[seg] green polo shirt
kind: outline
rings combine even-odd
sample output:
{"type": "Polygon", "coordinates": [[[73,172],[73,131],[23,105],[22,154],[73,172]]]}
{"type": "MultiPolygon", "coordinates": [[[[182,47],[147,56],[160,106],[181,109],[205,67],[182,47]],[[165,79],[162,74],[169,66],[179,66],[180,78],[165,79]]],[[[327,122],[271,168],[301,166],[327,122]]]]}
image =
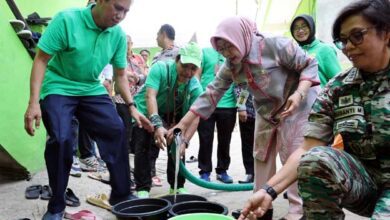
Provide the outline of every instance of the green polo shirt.
{"type": "MultiPolygon", "coordinates": [[[[201,84],[204,91],[205,91],[207,86],[214,80],[216,74],[219,69],[220,66],[225,62],[225,58],[214,49],[212,48],[204,48],[202,51],[203,56],[202,61],[202,67],[201,84]]],[[[228,89],[220,100],[217,105],[217,108],[235,108],[236,106],[236,97],[234,93],[233,84],[232,84],[229,89],[228,89]]]]}
{"type": "Polygon", "coordinates": [[[320,40],[316,39],[310,44],[302,46],[303,49],[307,51],[310,55],[311,56],[316,58],[318,63],[318,73],[321,87],[324,87],[328,81],[338,74],[340,71],[341,73],[341,67],[337,57],[337,53],[336,51],[332,46],[322,42],[320,40]]]}
{"type": "Polygon", "coordinates": [[[181,115],[183,117],[197,97],[202,93],[202,88],[199,82],[196,77],[192,77],[187,83],[178,84],[175,86],[177,79],[178,74],[176,70],[176,63],[173,61],[159,61],[152,65],[144,86],[142,87],[140,91],[134,98],[138,110],[145,115],[148,115],[145,94],[146,96],[146,89],[150,88],[158,91],[157,96],[158,112],[161,117],[164,113],[173,112],[173,107],[174,97],[180,97],[183,105],[181,115]],[[175,89],[175,87],[178,93],[174,94],[175,89]],[[170,85],[170,89],[169,90],[168,85],[170,85]]]}
{"type": "Polygon", "coordinates": [[[118,68],[125,68],[127,63],[126,58],[126,52],[127,48],[126,39],[126,35],[118,25],[102,30],[95,23],[93,19],[91,10],[94,5],[87,6],[89,7],[78,9],[68,9],[57,14],[50,23],[40,40],[38,46],[44,52],[52,56],[47,66],[41,91],[40,98],[43,99],[48,95],[53,94],[69,96],[89,96],[107,94],[106,90],[100,82],[99,76],[104,67],[109,63],[118,68]]]}

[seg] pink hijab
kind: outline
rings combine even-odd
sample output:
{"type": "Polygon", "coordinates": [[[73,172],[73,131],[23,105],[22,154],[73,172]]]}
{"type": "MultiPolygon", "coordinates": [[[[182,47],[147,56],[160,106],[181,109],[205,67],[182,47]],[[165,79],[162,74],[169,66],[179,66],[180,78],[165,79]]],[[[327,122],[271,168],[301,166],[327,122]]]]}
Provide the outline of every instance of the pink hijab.
{"type": "Polygon", "coordinates": [[[210,40],[212,45],[215,50],[216,48],[216,39],[221,38],[229,42],[235,46],[241,53],[242,57],[246,57],[250,51],[252,39],[254,34],[258,32],[255,22],[247,18],[238,16],[234,16],[225,19],[218,25],[215,33],[210,40]]]}

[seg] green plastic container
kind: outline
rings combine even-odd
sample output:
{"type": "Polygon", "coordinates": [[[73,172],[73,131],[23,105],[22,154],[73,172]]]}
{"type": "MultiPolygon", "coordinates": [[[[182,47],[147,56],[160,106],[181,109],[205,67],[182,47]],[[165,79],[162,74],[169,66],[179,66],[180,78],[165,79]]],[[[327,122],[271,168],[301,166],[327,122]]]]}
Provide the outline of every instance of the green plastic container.
{"type": "Polygon", "coordinates": [[[168,219],[171,220],[234,220],[234,218],[232,217],[219,214],[207,213],[192,213],[194,214],[189,214],[179,215],[168,219]]]}

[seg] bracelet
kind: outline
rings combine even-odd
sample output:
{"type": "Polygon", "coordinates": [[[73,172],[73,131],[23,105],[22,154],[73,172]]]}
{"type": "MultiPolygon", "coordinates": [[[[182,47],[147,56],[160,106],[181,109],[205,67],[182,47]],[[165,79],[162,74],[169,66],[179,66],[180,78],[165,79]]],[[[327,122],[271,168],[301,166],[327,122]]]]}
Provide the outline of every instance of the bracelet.
{"type": "Polygon", "coordinates": [[[304,92],[297,90],[294,91],[299,94],[301,96],[301,100],[305,99],[306,95],[305,96],[304,92]]]}
{"type": "Polygon", "coordinates": [[[272,200],[275,200],[276,199],[278,194],[277,193],[274,189],[274,188],[270,186],[267,184],[266,184],[261,188],[264,189],[267,193],[268,194],[272,197],[272,200]]]}
{"type": "Polygon", "coordinates": [[[161,127],[163,127],[163,122],[161,118],[158,114],[153,114],[149,116],[149,120],[150,120],[155,129],[157,129],[161,127]]]}

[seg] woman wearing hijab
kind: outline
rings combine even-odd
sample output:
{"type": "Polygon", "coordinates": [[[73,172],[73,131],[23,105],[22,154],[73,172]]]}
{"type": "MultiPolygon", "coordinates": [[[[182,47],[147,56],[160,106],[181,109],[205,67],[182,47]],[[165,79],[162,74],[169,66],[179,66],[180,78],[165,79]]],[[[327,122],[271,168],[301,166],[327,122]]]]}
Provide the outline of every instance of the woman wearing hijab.
{"type": "MultiPolygon", "coordinates": [[[[186,130],[197,117],[207,119],[215,109],[218,102],[225,92],[233,82],[242,89],[239,99],[245,100],[250,92],[253,96],[256,118],[254,151],[255,163],[255,183],[254,191],[270,188],[265,183],[276,171],[276,156],[278,152],[284,165],[289,156],[303,141],[303,128],[307,122],[307,118],[312,104],[316,98],[319,88],[319,83],[317,71],[318,67],[315,59],[309,57],[293,40],[282,37],[266,36],[258,32],[255,23],[247,18],[235,16],[223,20],[218,26],[216,32],[211,39],[212,46],[227,59],[220,69],[215,78],[209,85],[206,90],[195,102],[189,111],[176,127],[186,130]]],[[[288,219],[298,219],[303,215],[302,202],[297,193],[297,185],[293,184],[288,190],[289,200],[289,213],[284,217],[288,219]]],[[[272,210],[270,210],[264,219],[272,219],[272,210]]]]}
{"type": "Polygon", "coordinates": [[[324,87],[327,82],[337,74],[341,71],[341,67],[337,58],[337,53],[333,47],[315,38],[315,33],[316,33],[314,20],[311,16],[303,14],[296,17],[293,21],[290,27],[290,30],[293,37],[301,47],[303,49],[308,52],[311,56],[315,57],[318,63],[318,71],[320,82],[321,87],[324,87]]]}
{"type": "MultiPolygon", "coordinates": [[[[291,155],[286,163],[267,183],[274,190],[275,196],[281,192],[293,182],[298,180],[300,194],[302,197],[305,217],[309,220],[326,219],[345,219],[344,208],[356,214],[374,219],[390,219],[390,93],[390,0],[360,0],[354,1],[344,8],[336,18],[333,27],[333,37],[335,45],[352,61],[353,67],[335,76],[323,89],[314,103],[309,117],[303,144],[291,155]],[[330,146],[337,136],[341,136],[342,142],[341,149],[330,146]]],[[[251,210],[260,216],[271,206],[272,198],[261,189],[250,198],[242,211],[242,215],[239,219],[244,220],[251,210]]]]}

